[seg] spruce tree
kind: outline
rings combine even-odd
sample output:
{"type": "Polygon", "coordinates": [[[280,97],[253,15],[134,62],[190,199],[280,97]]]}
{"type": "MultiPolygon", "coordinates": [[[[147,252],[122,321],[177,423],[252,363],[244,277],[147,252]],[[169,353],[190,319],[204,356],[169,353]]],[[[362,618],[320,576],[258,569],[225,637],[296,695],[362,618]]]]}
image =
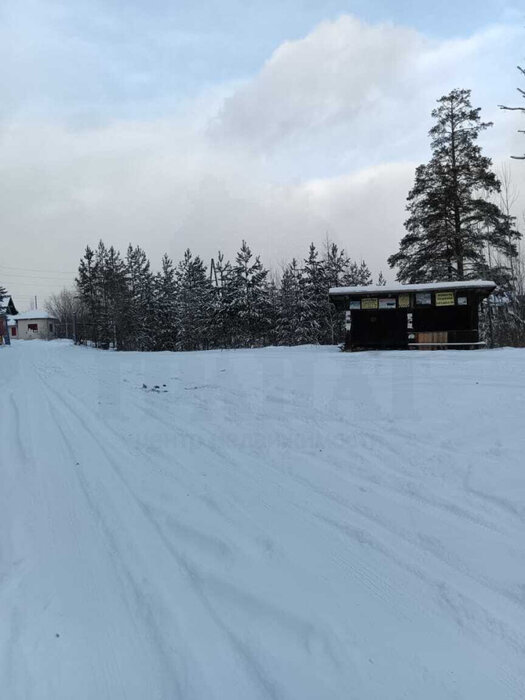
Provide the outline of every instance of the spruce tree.
{"type": "Polygon", "coordinates": [[[268,333],[270,325],[270,306],[267,279],[268,271],[263,266],[258,255],[253,260],[253,255],[247,243],[243,239],[241,247],[236,257],[236,261],[223,292],[226,311],[231,328],[232,343],[234,347],[251,347],[261,344],[268,333]]]}
{"type": "Polygon", "coordinates": [[[338,245],[327,240],[325,253],[323,262],[324,280],[328,288],[341,286],[350,264],[350,258],[345,254],[344,250],[339,250],[338,245]]]}
{"type": "Polygon", "coordinates": [[[209,332],[209,347],[226,348],[232,346],[232,338],[228,299],[232,272],[232,267],[230,262],[225,260],[223,252],[219,251],[217,261],[212,260],[210,270],[210,279],[212,286],[211,314],[209,332]]]}
{"type": "Polygon", "coordinates": [[[373,283],[372,275],[368,266],[364,260],[362,260],[359,265],[355,262],[350,265],[348,274],[347,275],[347,284],[359,286],[367,286],[373,283]]]}
{"type": "Polygon", "coordinates": [[[193,258],[191,251],[187,249],[182,260],[177,267],[176,274],[177,295],[176,302],[177,348],[181,350],[189,350],[204,349],[209,346],[209,329],[212,311],[212,290],[211,283],[207,276],[205,267],[199,256],[193,258]]]}
{"type": "Polygon", "coordinates": [[[307,297],[306,292],[305,278],[302,271],[298,266],[295,257],[284,271],[278,297],[278,309],[276,325],[276,342],[281,345],[297,345],[315,342],[318,336],[319,325],[315,315],[315,309],[307,297]]]}
{"type": "Polygon", "coordinates": [[[319,254],[314,244],[310,244],[308,256],[304,261],[303,273],[304,277],[304,290],[305,298],[312,313],[312,321],[310,325],[310,335],[309,342],[314,343],[320,343],[327,342],[331,334],[330,329],[330,318],[331,314],[330,305],[328,297],[328,288],[323,261],[319,259],[319,254]]]}
{"type": "Polygon", "coordinates": [[[99,286],[99,275],[98,264],[93,250],[87,246],[83,257],[80,262],[76,282],[78,294],[81,305],[86,311],[84,323],[77,328],[77,337],[81,340],[89,340],[98,346],[100,329],[98,319],[100,314],[101,304],[101,300],[99,286]]]}
{"type": "Polygon", "coordinates": [[[404,282],[470,279],[490,274],[486,256],[487,245],[508,257],[517,255],[515,243],[520,235],[512,229],[512,221],[490,197],[500,191],[500,183],[491,168],[491,160],[483,155],[477,140],[481,132],[493,124],[481,121],[479,108],[473,108],[470,101],[470,91],[457,89],[438,99],[438,107],[431,113],[436,122],[430,131],[432,157],[428,164],[421,165],[416,169],[415,184],[408,196],[409,217],[404,225],[408,232],[401,241],[399,251],[388,258],[389,266],[397,268],[397,280],[404,282]]]}
{"type": "Polygon", "coordinates": [[[126,260],[126,270],[128,290],[128,309],[126,317],[127,346],[138,350],[147,350],[153,348],[153,311],[154,279],[150,269],[150,263],[144,251],[137,245],[134,249],[130,244],[127,249],[126,260]]]}
{"type": "Polygon", "coordinates": [[[344,250],[339,250],[338,245],[327,240],[322,270],[323,276],[323,283],[325,287],[325,297],[322,301],[326,311],[323,326],[326,330],[320,341],[333,344],[339,341],[342,336],[344,325],[344,313],[336,310],[335,305],[329,302],[327,295],[329,288],[345,285],[348,278],[349,270],[351,263],[350,258],[345,254],[344,250]]]}
{"type": "Polygon", "coordinates": [[[130,297],[128,283],[126,265],[119,252],[111,245],[108,250],[104,248],[103,263],[99,268],[101,275],[101,284],[103,291],[104,303],[104,315],[103,319],[105,324],[104,331],[106,339],[115,350],[122,349],[130,349],[129,320],[130,297]]]}
{"type": "Polygon", "coordinates": [[[154,306],[153,315],[154,321],[153,342],[155,350],[175,350],[177,337],[177,284],[175,278],[175,271],[172,260],[165,254],[162,259],[160,272],[154,278],[154,306]]]}

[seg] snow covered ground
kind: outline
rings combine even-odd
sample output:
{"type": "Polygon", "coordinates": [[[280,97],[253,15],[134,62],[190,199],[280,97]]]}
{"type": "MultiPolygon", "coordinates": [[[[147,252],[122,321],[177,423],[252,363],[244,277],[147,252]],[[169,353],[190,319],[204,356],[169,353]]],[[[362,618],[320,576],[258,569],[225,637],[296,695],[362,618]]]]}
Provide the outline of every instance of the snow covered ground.
{"type": "Polygon", "coordinates": [[[336,348],[300,348],[177,354],[113,353],[73,347],[67,342],[18,341],[0,352],[0,698],[7,700],[254,700],[260,698],[304,700],[496,699],[525,698],[525,351],[339,353],[336,348]]]}

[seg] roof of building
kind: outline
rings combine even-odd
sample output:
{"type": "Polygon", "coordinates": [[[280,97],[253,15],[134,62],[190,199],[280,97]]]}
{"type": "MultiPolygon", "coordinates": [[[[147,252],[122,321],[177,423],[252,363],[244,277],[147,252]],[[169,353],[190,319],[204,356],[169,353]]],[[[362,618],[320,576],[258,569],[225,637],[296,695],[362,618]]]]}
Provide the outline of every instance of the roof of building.
{"type": "Polygon", "coordinates": [[[495,282],[484,280],[471,280],[469,281],[459,281],[437,282],[413,284],[388,284],[384,286],[376,285],[348,287],[338,287],[330,288],[329,294],[334,296],[347,295],[374,294],[391,294],[415,292],[427,292],[445,290],[477,289],[485,291],[488,293],[492,292],[497,286],[495,282]]]}
{"type": "Polygon", "coordinates": [[[35,309],[17,314],[14,318],[18,321],[21,320],[31,320],[46,319],[59,320],[48,312],[44,310],[35,309]]]}
{"type": "Polygon", "coordinates": [[[0,297],[0,314],[10,313],[12,314],[17,312],[16,307],[15,309],[14,303],[11,296],[7,295],[8,296],[0,297]]]}

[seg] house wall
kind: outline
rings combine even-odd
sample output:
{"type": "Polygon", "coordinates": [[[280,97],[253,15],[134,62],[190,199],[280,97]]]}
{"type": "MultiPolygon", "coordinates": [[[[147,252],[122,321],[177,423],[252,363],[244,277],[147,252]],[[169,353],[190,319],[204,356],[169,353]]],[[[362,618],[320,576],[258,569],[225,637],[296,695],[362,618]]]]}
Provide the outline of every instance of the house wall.
{"type": "Polygon", "coordinates": [[[56,327],[57,321],[54,319],[20,319],[17,323],[18,329],[16,338],[26,340],[38,338],[48,339],[52,339],[56,337],[56,327]],[[37,324],[37,331],[31,330],[28,326],[37,324]]]}

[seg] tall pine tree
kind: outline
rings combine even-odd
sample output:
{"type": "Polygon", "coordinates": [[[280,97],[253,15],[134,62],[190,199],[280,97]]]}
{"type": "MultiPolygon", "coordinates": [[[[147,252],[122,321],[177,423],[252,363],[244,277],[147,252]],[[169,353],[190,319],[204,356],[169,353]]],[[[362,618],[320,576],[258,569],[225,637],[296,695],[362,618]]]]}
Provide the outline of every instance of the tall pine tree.
{"type": "Polygon", "coordinates": [[[491,199],[491,195],[500,191],[500,183],[491,168],[491,160],[483,155],[477,140],[480,133],[493,124],[481,121],[479,108],[473,108],[470,101],[470,90],[456,89],[438,100],[438,107],[431,113],[436,122],[430,131],[432,157],[428,164],[416,168],[415,184],[408,196],[409,217],[404,225],[408,232],[401,241],[399,251],[388,258],[389,266],[397,268],[397,280],[404,282],[415,282],[439,280],[463,280],[491,274],[486,255],[487,245],[508,257],[516,255],[515,241],[520,237],[512,228],[512,220],[491,199]]]}
{"type": "Polygon", "coordinates": [[[314,342],[318,334],[318,322],[315,316],[315,309],[306,294],[305,278],[295,259],[284,269],[278,296],[278,306],[276,326],[276,342],[281,345],[296,345],[314,342]]]}
{"type": "Polygon", "coordinates": [[[176,320],[177,308],[177,285],[175,277],[175,271],[172,260],[165,253],[161,262],[161,270],[154,278],[154,289],[155,295],[153,315],[154,320],[153,343],[156,350],[176,350],[177,324],[176,320]]]}
{"type": "Polygon", "coordinates": [[[130,244],[127,249],[126,260],[126,265],[128,292],[128,308],[126,318],[127,346],[133,349],[146,350],[153,348],[153,331],[154,279],[150,267],[150,263],[143,249],[138,246],[134,248],[130,244]]]}
{"type": "Polygon", "coordinates": [[[177,348],[181,350],[187,350],[206,349],[209,345],[209,329],[212,312],[212,299],[213,293],[211,283],[206,272],[205,266],[199,256],[193,257],[191,251],[187,249],[182,260],[177,267],[176,274],[177,295],[176,304],[177,348]]]}
{"type": "Polygon", "coordinates": [[[263,266],[258,255],[253,260],[253,254],[244,239],[223,291],[223,298],[231,332],[231,344],[235,347],[250,347],[263,344],[269,332],[271,312],[267,279],[268,271],[263,266]]]}

